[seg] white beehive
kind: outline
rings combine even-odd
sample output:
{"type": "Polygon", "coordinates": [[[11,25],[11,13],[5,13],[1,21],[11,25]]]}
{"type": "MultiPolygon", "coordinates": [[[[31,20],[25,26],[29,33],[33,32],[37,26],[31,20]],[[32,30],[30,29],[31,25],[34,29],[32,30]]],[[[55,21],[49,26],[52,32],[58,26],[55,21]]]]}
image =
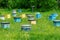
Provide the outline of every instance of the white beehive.
{"type": "Polygon", "coordinates": [[[15,11],[14,9],[12,13],[16,13],[16,9],[15,11]]]}
{"type": "Polygon", "coordinates": [[[16,17],[17,16],[16,11],[17,10],[13,10],[12,12],[12,16],[16,17]]]}
{"type": "Polygon", "coordinates": [[[5,20],[5,16],[0,16],[1,21],[2,20],[5,20]]]}

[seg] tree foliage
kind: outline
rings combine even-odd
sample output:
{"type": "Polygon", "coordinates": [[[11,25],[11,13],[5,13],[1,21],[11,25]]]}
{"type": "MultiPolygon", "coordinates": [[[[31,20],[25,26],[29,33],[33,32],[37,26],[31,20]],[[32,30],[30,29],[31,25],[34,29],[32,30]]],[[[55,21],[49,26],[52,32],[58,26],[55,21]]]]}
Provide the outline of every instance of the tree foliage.
{"type": "Polygon", "coordinates": [[[34,5],[36,9],[45,10],[56,8],[58,4],[57,0],[0,0],[0,9],[1,7],[4,8],[13,8],[11,9],[16,8],[32,8],[30,7],[34,5]]]}

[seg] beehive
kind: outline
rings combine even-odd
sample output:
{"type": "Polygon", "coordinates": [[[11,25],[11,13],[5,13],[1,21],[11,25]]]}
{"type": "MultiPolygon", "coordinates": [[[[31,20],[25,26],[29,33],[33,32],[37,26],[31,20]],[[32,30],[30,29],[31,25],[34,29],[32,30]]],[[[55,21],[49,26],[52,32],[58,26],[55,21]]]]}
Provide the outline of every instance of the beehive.
{"type": "Polygon", "coordinates": [[[49,20],[53,20],[51,21],[55,20],[56,20],[56,19],[58,15],[59,14],[52,14],[49,16],[49,20]]]}
{"type": "Polygon", "coordinates": [[[30,24],[36,24],[36,21],[34,20],[30,22],[32,23],[30,24]]]}
{"type": "Polygon", "coordinates": [[[10,28],[10,23],[8,22],[2,22],[1,24],[2,28],[7,29],[5,28],[10,28]]]}
{"type": "Polygon", "coordinates": [[[30,14],[26,14],[26,16],[29,18],[34,16],[30,14]]]}
{"type": "Polygon", "coordinates": [[[26,14],[22,14],[21,17],[22,18],[26,18],[26,14]]]}
{"type": "Polygon", "coordinates": [[[28,21],[32,21],[36,19],[34,17],[30,17],[29,16],[28,21]]]}
{"type": "Polygon", "coordinates": [[[55,20],[53,21],[54,25],[54,26],[58,26],[59,28],[60,24],[60,20],[55,20]]]}
{"type": "Polygon", "coordinates": [[[21,30],[26,31],[32,30],[31,29],[31,25],[29,24],[24,24],[21,26],[21,30]]]}
{"type": "Polygon", "coordinates": [[[21,13],[22,11],[22,9],[18,9],[18,12],[21,13]]]}
{"type": "Polygon", "coordinates": [[[36,14],[36,18],[38,19],[41,18],[41,15],[38,11],[36,14]]]}
{"type": "Polygon", "coordinates": [[[2,20],[5,20],[5,16],[0,16],[1,21],[2,20]]]}
{"type": "Polygon", "coordinates": [[[17,22],[21,22],[21,17],[14,17],[14,21],[17,22]]]}
{"type": "Polygon", "coordinates": [[[15,17],[17,16],[16,11],[17,10],[13,10],[12,12],[12,16],[15,17]]]}
{"type": "Polygon", "coordinates": [[[11,18],[11,16],[12,15],[8,14],[4,17],[9,18],[11,18]]]}

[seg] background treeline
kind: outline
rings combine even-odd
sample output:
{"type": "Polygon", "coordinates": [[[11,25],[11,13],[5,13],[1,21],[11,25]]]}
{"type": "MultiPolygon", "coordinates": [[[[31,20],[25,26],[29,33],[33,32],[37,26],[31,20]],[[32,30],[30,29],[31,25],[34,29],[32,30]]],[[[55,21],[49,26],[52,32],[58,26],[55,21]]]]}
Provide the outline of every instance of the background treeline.
{"type": "Polygon", "coordinates": [[[0,0],[0,8],[7,8],[11,9],[18,8],[24,8],[25,9],[32,8],[30,7],[34,5],[35,7],[35,9],[47,10],[59,8],[57,7],[60,6],[59,3],[60,5],[60,1],[58,0],[0,0]]]}

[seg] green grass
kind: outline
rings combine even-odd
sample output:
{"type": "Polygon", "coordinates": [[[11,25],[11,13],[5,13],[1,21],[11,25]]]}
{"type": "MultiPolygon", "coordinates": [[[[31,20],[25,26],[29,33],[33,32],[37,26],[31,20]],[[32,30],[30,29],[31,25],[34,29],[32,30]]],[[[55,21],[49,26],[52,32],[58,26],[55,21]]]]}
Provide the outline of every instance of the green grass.
{"type": "MultiPolygon", "coordinates": [[[[6,21],[10,22],[10,29],[6,29],[8,30],[0,28],[0,40],[60,40],[60,27],[55,27],[53,24],[53,22],[48,20],[49,15],[52,13],[57,12],[59,16],[58,15],[57,19],[60,19],[59,15],[60,17],[60,13],[57,9],[56,11],[54,10],[51,11],[46,12],[42,12],[41,11],[42,17],[43,18],[39,19],[34,18],[37,20],[37,24],[36,25],[32,25],[31,31],[27,32],[23,31],[21,31],[21,25],[24,24],[28,24],[29,22],[28,23],[27,18],[22,19],[22,21],[23,22],[19,23],[14,22],[13,17],[9,18],[11,19],[7,19],[4,21],[0,20],[0,22],[5,22],[6,21]]],[[[5,15],[8,14],[12,14],[12,13],[11,9],[10,11],[2,9],[2,11],[0,8],[0,12],[5,15]]],[[[35,14],[36,12],[31,13],[33,12],[23,12],[19,14],[18,12],[17,14],[18,16],[22,14],[23,13],[28,14],[31,14],[35,16],[35,14]]],[[[1,24],[0,26],[1,28],[1,24]]]]}

